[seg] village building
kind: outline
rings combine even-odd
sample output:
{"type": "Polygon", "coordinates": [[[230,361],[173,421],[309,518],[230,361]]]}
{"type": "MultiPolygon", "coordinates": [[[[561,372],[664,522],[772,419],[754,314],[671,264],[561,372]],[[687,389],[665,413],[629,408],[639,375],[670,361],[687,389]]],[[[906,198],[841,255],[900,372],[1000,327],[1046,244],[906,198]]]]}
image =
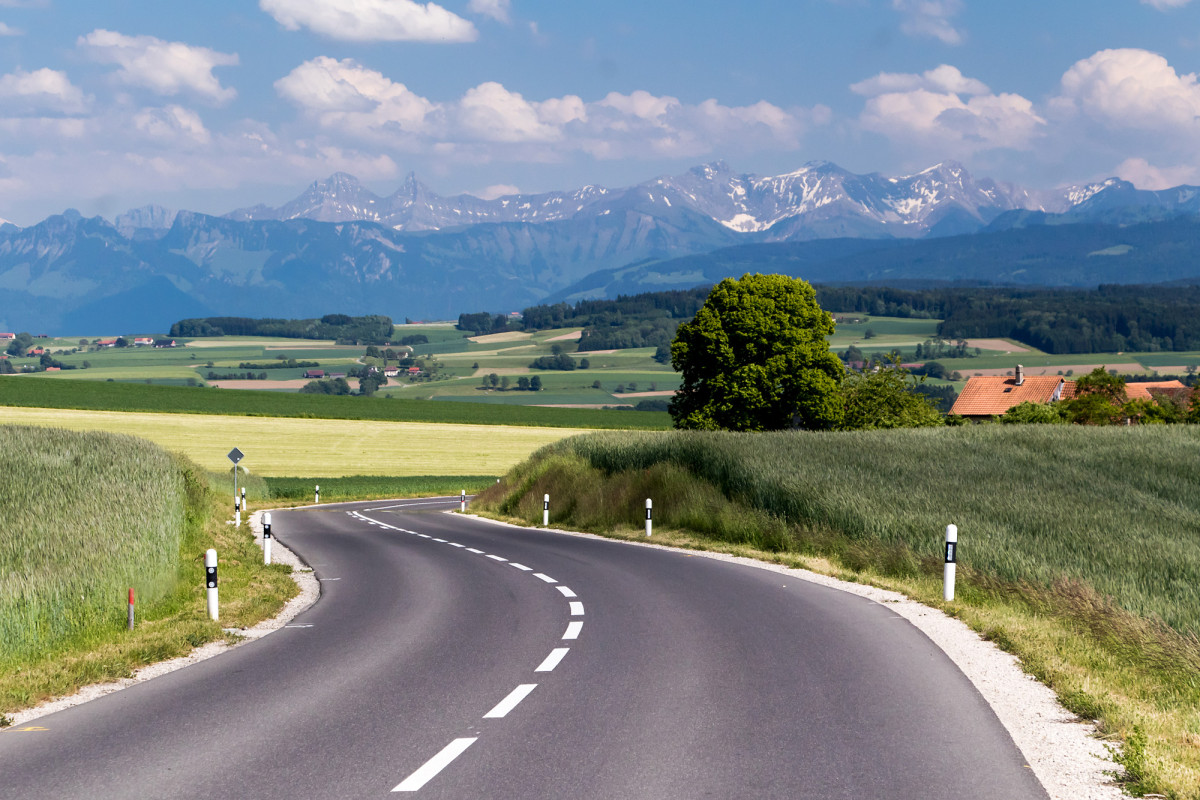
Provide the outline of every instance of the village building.
{"type": "Polygon", "coordinates": [[[1005,414],[1012,408],[1024,402],[1048,403],[1073,397],[1075,385],[1073,381],[1067,381],[1061,376],[1025,376],[1022,365],[1017,365],[1013,376],[975,376],[970,378],[951,409],[950,413],[972,419],[984,419],[1005,414]]]}

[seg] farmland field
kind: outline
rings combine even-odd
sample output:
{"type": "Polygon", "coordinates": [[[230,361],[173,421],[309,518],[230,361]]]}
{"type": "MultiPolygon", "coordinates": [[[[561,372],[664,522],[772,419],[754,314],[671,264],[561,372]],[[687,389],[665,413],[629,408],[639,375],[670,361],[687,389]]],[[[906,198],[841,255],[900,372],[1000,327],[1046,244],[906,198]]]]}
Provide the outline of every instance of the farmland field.
{"type": "Polygon", "coordinates": [[[226,454],[235,446],[247,454],[243,466],[262,476],[437,475],[499,475],[544,445],[583,431],[575,428],[487,427],[467,425],[348,420],[329,420],[66,410],[10,407],[0,409],[0,423],[125,433],[145,438],[166,449],[182,453],[207,470],[229,470],[226,454]]]}

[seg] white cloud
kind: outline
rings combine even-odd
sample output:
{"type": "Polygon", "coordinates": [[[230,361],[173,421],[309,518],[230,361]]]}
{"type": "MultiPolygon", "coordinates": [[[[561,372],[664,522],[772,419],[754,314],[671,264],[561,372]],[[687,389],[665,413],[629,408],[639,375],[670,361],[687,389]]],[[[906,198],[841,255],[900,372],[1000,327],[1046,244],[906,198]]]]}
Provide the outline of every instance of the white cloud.
{"type": "Polygon", "coordinates": [[[961,0],[892,0],[892,7],[903,15],[901,30],[908,35],[930,37],[935,38],[948,45],[958,45],[963,43],[965,36],[951,22],[951,18],[957,15],[963,6],[961,0]]]}
{"type": "Polygon", "coordinates": [[[38,113],[80,114],[86,111],[90,101],[77,86],[72,85],[65,73],[45,68],[31,72],[17,71],[0,77],[0,99],[4,100],[2,114],[11,115],[38,113]]]}
{"type": "Polygon", "coordinates": [[[507,184],[497,184],[469,193],[473,196],[486,200],[493,200],[502,197],[520,194],[520,190],[518,186],[507,184]]]}
{"type": "Polygon", "coordinates": [[[956,68],[943,65],[920,75],[884,73],[851,86],[855,92],[869,96],[859,120],[863,127],[909,144],[961,157],[978,151],[999,148],[1026,149],[1044,129],[1045,121],[1035,112],[1032,102],[1020,95],[992,92],[982,82],[964,77],[956,68]]]}
{"type": "Polygon", "coordinates": [[[504,23],[510,23],[511,0],[471,0],[468,4],[468,10],[477,14],[490,17],[504,23]]]}
{"type": "Polygon", "coordinates": [[[1188,4],[1192,0],[1141,0],[1142,4],[1149,5],[1159,10],[1165,10],[1182,7],[1188,4]]]}
{"type": "MultiPolygon", "coordinates": [[[[543,122],[537,107],[524,99],[521,94],[509,91],[497,82],[487,82],[467,91],[458,104],[458,131],[467,138],[480,141],[507,142],[548,142],[561,138],[563,132],[559,125],[543,122]]],[[[561,110],[568,106],[551,101],[550,114],[562,120],[561,110]]]]}
{"type": "MultiPolygon", "coordinates": [[[[295,31],[303,27],[331,38],[347,41],[396,41],[469,42],[475,40],[479,34],[472,23],[433,3],[420,4],[411,0],[260,0],[260,8],[275,18],[284,28],[295,31]]],[[[502,2],[492,2],[491,5],[507,5],[502,2]]]]}
{"type": "Polygon", "coordinates": [[[1142,189],[1155,190],[1171,188],[1184,184],[1196,184],[1200,179],[1200,166],[1190,164],[1161,167],[1152,165],[1145,158],[1128,158],[1117,167],[1116,175],[1142,189]]]}
{"type": "Polygon", "coordinates": [[[950,65],[943,64],[922,74],[882,73],[874,77],[851,85],[851,90],[859,95],[872,96],[893,92],[908,92],[922,89],[933,92],[974,95],[984,95],[992,92],[983,82],[963,76],[960,70],[950,65]]]}
{"type": "Polygon", "coordinates": [[[506,158],[522,161],[556,160],[580,151],[604,158],[705,154],[718,145],[735,144],[745,147],[791,148],[809,125],[828,122],[828,109],[819,108],[810,112],[786,110],[765,102],[739,107],[724,106],[712,98],[696,105],[683,104],[679,99],[638,90],[627,95],[615,92],[590,103],[573,94],[536,101],[495,82],[485,82],[466,91],[459,99],[443,102],[433,101],[352,60],[319,57],[301,65],[275,83],[276,90],[317,123],[328,137],[351,136],[379,146],[395,146],[411,152],[422,151],[480,162],[506,158]]]}
{"type": "Polygon", "coordinates": [[[208,144],[212,138],[210,132],[206,129],[200,116],[192,110],[174,104],[161,108],[151,108],[143,109],[134,116],[133,121],[136,129],[152,138],[166,142],[208,144]]]}
{"type": "Polygon", "coordinates": [[[1062,77],[1060,96],[1051,101],[1055,111],[1069,115],[1077,111],[1109,128],[1138,129],[1166,133],[1177,132],[1187,134],[1200,132],[1200,89],[1196,74],[1179,75],[1163,56],[1140,49],[1115,49],[1101,51],[1074,64],[1062,77]]]}
{"type": "Polygon", "coordinates": [[[7,37],[24,35],[24,31],[12,27],[0,21],[0,37],[7,37]]]}
{"type": "Polygon", "coordinates": [[[124,83],[143,87],[162,95],[173,95],[185,92],[192,92],[218,103],[227,102],[236,96],[235,89],[223,87],[213,74],[213,68],[220,66],[233,66],[239,63],[238,56],[180,42],[169,42],[150,36],[127,36],[117,32],[99,29],[77,39],[77,43],[95,62],[117,64],[120,68],[115,75],[124,83]]]}
{"type": "Polygon", "coordinates": [[[412,92],[403,84],[392,81],[377,71],[367,69],[352,59],[337,60],[327,57],[319,57],[302,64],[274,84],[278,93],[318,120],[323,127],[362,136],[383,136],[392,138],[429,132],[434,117],[440,110],[438,105],[412,92]]]}

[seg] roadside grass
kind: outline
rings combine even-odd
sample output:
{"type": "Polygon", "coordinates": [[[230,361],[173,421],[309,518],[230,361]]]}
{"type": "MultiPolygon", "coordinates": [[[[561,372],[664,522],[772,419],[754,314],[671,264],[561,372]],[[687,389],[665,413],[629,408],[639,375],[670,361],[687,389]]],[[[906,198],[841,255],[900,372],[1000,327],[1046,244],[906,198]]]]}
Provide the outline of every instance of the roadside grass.
{"type": "Polygon", "coordinates": [[[227,510],[197,466],[128,436],[8,427],[0,429],[6,478],[0,485],[5,513],[0,519],[0,576],[0,717],[74,691],[86,684],[129,677],[140,666],[179,656],[208,641],[236,639],[221,627],[248,627],[276,613],[296,591],[288,566],[264,566],[249,530],[225,525],[227,510]],[[202,553],[211,546],[218,550],[221,580],[221,621],[207,619],[202,553]],[[126,631],[127,586],[136,589],[136,628],[126,631]],[[26,472],[14,473],[8,468],[16,458],[26,472]]]}
{"type": "MultiPolygon", "coordinates": [[[[143,437],[169,450],[182,453],[206,470],[224,471],[231,466],[225,455],[235,446],[247,454],[242,464],[257,476],[319,475],[331,478],[364,474],[405,476],[502,474],[540,447],[583,430],[570,428],[499,426],[348,420],[92,411],[28,408],[0,408],[0,436],[6,423],[125,433],[143,437]]],[[[608,412],[630,418],[631,424],[650,412],[608,412]]],[[[437,407],[458,405],[437,403],[437,407]]]]}
{"type": "Polygon", "coordinates": [[[340,502],[384,498],[458,495],[463,490],[472,495],[496,483],[496,476],[465,475],[459,476],[363,476],[355,476],[328,478],[269,477],[263,479],[264,488],[262,497],[253,497],[247,488],[247,499],[262,500],[264,505],[273,505],[280,501],[302,501],[310,504],[314,498],[314,487],[320,485],[321,502],[340,502]]]}
{"type": "Polygon", "coordinates": [[[643,412],[632,417],[622,412],[464,403],[432,403],[395,397],[343,397],[246,390],[240,391],[68,380],[44,380],[41,375],[34,377],[0,376],[0,416],[9,414],[2,406],[81,410],[159,412],[257,417],[420,422],[470,425],[610,429],[667,429],[671,418],[664,412],[643,412]]]}
{"type": "Polygon", "coordinates": [[[473,509],[526,524],[540,523],[542,494],[550,493],[552,525],[640,540],[645,497],[654,499],[656,541],[731,552],[891,588],[952,614],[1021,659],[1024,669],[1053,688],[1070,711],[1098,721],[1104,737],[1125,743],[1114,766],[1131,792],[1158,792],[1170,798],[1200,798],[1200,504],[1197,432],[1172,426],[1100,429],[983,426],[957,429],[821,434],[591,434],[548,446],[478,496],[473,509]],[[941,601],[941,553],[944,525],[954,522],[960,529],[958,593],[949,605],[941,601]]]}

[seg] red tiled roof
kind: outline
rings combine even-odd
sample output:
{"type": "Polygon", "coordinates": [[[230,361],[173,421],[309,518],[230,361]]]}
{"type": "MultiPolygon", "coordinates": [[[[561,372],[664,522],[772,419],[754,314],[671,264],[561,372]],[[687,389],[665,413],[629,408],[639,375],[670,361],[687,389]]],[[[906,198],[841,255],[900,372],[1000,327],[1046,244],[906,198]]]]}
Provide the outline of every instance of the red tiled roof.
{"type": "Polygon", "coordinates": [[[1127,383],[1125,387],[1126,395],[1129,400],[1137,399],[1152,400],[1150,389],[1185,389],[1187,388],[1184,384],[1177,380],[1168,380],[1170,381],[1147,382],[1135,382],[1127,383]]]}
{"type": "Polygon", "coordinates": [[[1067,399],[1074,395],[1074,382],[1068,382],[1059,376],[1026,376],[1022,384],[1017,387],[1015,377],[993,376],[971,377],[951,409],[952,414],[964,416],[987,416],[1002,415],[1021,402],[1047,403],[1052,400],[1059,385],[1063,383],[1063,390],[1059,399],[1067,399]]]}

